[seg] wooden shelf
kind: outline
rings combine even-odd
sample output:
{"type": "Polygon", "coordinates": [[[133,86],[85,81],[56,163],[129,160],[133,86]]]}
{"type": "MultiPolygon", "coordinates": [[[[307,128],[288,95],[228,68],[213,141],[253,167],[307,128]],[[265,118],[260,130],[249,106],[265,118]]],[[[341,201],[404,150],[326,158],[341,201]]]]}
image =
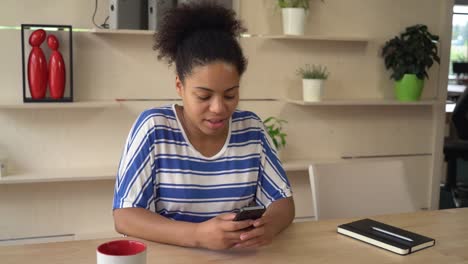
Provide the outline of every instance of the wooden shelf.
{"type": "Polygon", "coordinates": [[[141,35],[154,35],[155,33],[154,31],[146,30],[141,30],[121,29],[114,30],[108,29],[102,29],[94,28],[89,32],[97,34],[118,34],[141,35]]]}
{"type": "Polygon", "coordinates": [[[12,184],[33,183],[56,182],[90,181],[101,180],[114,180],[116,176],[117,170],[116,168],[112,168],[99,168],[77,169],[56,169],[44,170],[33,172],[12,173],[0,178],[0,184],[12,184]]]}
{"type": "Polygon", "coordinates": [[[69,108],[78,109],[84,109],[105,108],[118,107],[119,103],[112,101],[84,101],[80,102],[75,102],[53,103],[0,103],[0,110],[5,109],[65,109],[69,108]]]}
{"type": "Polygon", "coordinates": [[[241,37],[246,38],[258,38],[278,40],[294,40],[317,41],[329,41],[352,42],[366,42],[370,41],[370,39],[366,37],[358,36],[336,36],[314,35],[304,35],[300,36],[290,35],[272,35],[252,34],[242,34],[241,37]]]}
{"type": "MultiPolygon", "coordinates": [[[[241,38],[259,38],[263,39],[284,40],[298,40],[321,41],[333,41],[356,42],[368,42],[370,39],[366,37],[358,36],[336,36],[314,35],[305,35],[301,36],[289,35],[278,35],[256,34],[241,34],[241,38]]],[[[153,35],[157,32],[149,30],[142,30],[120,29],[113,30],[109,29],[104,29],[94,28],[89,31],[95,34],[112,34],[145,35],[153,35]]]]}
{"type": "Polygon", "coordinates": [[[288,161],[282,161],[282,164],[285,171],[307,171],[310,164],[312,164],[312,161],[308,160],[290,160],[288,161]]]}
{"type": "Polygon", "coordinates": [[[430,106],[434,105],[439,102],[435,100],[425,100],[414,102],[404,102],[393,100],[375,99],[367,99],[345,100],[327,100],[315,102],[306,102],[301,100],[287,99],[286,98],[286,102],[298,105],[307,106],[430,106]]]}
{"type": "MultiPolygon", "coordinates": [[[[13,184],[36,183],[59,182],[93,181],[100,180],[115,180],[117,168],[105,167],[107,168],[67,169],[51,169],[36,171],[26,172],[10,173],[6,176],[0,178],[0,184],[13,184]]],[[[316,160],[291,160],[282,162],[285,171],[308,171],[308,166],[314,162],[319,162],[316,160]]],[[[328,161],[319,161],[323,163],[328,161]]]]}
{"type": "Polygon", "coordinates": [[[313,160],[288,160],[282,161],[282,164],[285,171],[308,171],[309,167],[309,165],[316,163],[328,163],[332,162],[345,161],[342,159],[315,159],[313,160]]]}

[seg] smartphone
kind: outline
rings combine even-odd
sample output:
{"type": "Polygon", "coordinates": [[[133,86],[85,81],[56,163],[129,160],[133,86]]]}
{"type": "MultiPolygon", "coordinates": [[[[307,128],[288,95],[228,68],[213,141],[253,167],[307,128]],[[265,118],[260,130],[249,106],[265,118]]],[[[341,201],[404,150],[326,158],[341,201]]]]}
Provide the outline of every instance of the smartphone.
{"type": "Polygon", "coordinates": [[[249,207],[244,207],[239,210],[236,215],[233,221],[237,221],[250,220],[248,219],[254,220],[262,217],[262,216],[266,210],[267,209],[263,206],[253,206],[249,207]]]}

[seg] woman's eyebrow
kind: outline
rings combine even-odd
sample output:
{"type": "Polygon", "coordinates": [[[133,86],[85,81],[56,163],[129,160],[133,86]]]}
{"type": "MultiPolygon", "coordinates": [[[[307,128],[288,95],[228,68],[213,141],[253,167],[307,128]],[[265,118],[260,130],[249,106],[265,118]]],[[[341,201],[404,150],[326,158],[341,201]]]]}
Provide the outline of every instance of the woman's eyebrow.
{"type": "Polygon", "coordinates": [[[237,86],[234,86],[225,90],[225,92],[228,92],[237,88],[239,88],[239,85],[235,85],[237,86]]]}
{"type": "Polygon", "coordinates": [[[199,89],[210,92],[215,92],[213,90],[205,87],[196,86],[198,87],[194,87],[194,88],[199,89]]]}
{"type": "MultiPolygon", "coordinates": [[[[206,87],[196,86],[197,87],[193,87],[195,88],[203,90],[209,92],[214,92],[214,90],[206,87]]],[[[235,85],[235,86],[225,89],[224,93],[225,92],[227,92],[240,87],[238,86],[240,85],[235,85]]]]}

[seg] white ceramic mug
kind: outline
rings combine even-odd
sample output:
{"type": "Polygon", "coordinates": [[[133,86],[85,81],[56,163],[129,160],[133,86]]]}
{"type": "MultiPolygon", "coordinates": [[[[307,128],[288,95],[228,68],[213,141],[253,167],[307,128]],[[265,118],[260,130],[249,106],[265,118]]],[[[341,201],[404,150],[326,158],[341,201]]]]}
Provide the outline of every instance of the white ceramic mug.
{"type": "Polygon", "coordinates": [[[142,242],[131,240],[115,240],[99,245],[96,251],[97,253],[97,264],[146,264],[146,245],[142,242]]]}

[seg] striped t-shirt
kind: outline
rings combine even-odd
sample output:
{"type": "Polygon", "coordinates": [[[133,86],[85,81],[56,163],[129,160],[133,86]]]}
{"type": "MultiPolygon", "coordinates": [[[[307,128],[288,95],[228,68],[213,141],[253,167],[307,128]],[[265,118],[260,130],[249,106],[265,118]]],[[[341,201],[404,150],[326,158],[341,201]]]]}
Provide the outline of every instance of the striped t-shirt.
{"type": "Polygon", "coordinates": [[[289,182],[264,127],[261,119],[252,112],[236,110],[230,120],[228,137],[222,149],[212,157],[205,157],[190,144],[175,111],[175,105],[145,110],[138,118],[128,136],[119,167],[115,188],[113,208],[127,208],[132,207],[145,208],[171,219],[192,222],[202,222],[222,213],[230,212],[234,210],[254,203],[267,206],[274,201],[292,195],[289,182]]]}

